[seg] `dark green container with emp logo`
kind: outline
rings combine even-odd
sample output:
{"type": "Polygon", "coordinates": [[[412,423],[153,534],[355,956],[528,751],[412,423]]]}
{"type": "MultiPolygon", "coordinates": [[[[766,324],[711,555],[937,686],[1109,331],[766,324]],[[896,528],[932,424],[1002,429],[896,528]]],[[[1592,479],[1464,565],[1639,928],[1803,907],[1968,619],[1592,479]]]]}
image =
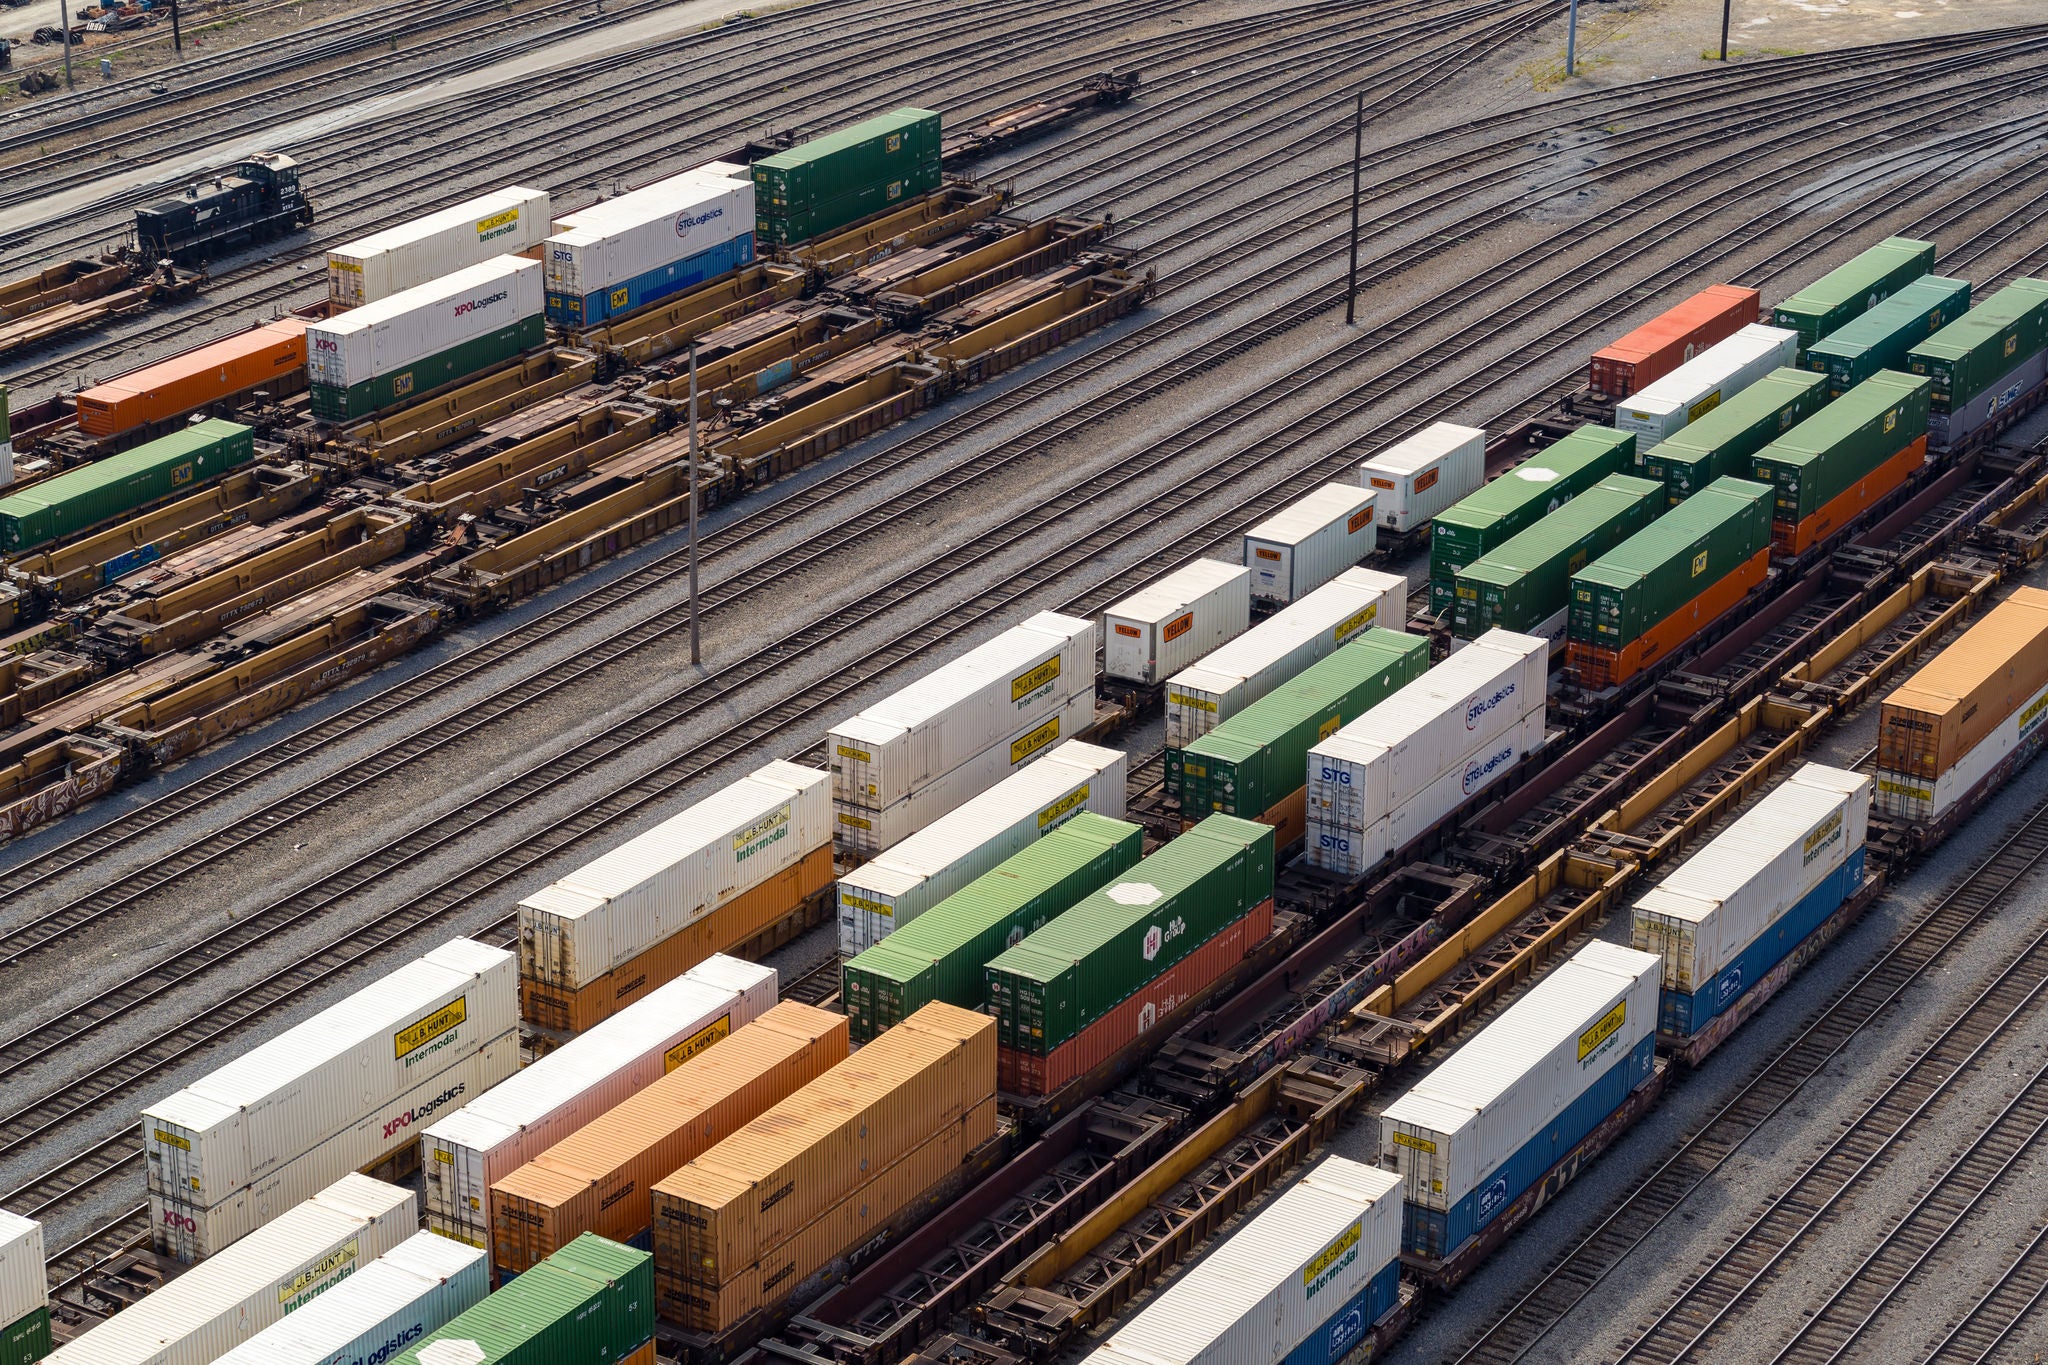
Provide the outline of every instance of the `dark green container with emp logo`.
{"type": "Polygon", "coordinates": [[[1569,599],[1571,574],[1650,523],[1664,511],[1665,486],[1649,478],[1612,474],[1557,511],[1459,572],[1453,618],[1454,635],[1469,641],[1495,627],[1528,634],[1565,611],[1569,599]]]}
{"type": "Polygon", "coordinates": [[[253,432],[245,425],[209,419],[132,449],[56,476],[0,500],[0,549],[21,549],[60,539],[174,496],[196,491],[220,476],[254,460],[253,432]]]}
{"type": "Polygon", "coordinates": [[[470,1365],[562,1365],[566,1362],[621,1362],[652,1339],[654,1329],[652,1255],[585,1233],[398,1355],[392,1365],[461,1360],[470,1365]]]}
{"type": "Polygon", "coordinates": [[[752,174],[756,189],[756,229],[762,241],[778,246],[806,240],[928,193],[941,184],[941,115],[927,110],[903,107],[753,163],[752,174]]]}
{"type": "Polygon", "coordinates": [[[1971,286],[1965,281],[1928,275],[1914,281],[1880,304],[1805,350],[1805,368],[1828,375],[1830,399],[1838,397],[1883,369],[1906,371],[1910,349],[1964,314],[1970,307],[1971,286]]]}
{"type": "Polygon", "coordinates": [[[1924,377],[1881,370],[1757,453],[1752,460],[1753,478],[1774,487],[1774,521],[1789,527],[1796,526],[1927,432],[1931,381],[1924,377]]]}
{"type": "Polygon", "coordinates": [[[1634,642],[1771,544],[1772,489],[1760,483],[1723,477],[1573,576],[1568,619],[1568,637],[1618,650],[1634,642]]]}
{"type": "Polygon", "coordinates": [[[1933,269],[1936,248],[1932,242],[1902,238],[1888,238],[1777,304],[1773,315],[1775,326],[1797,330],[1802,350],[1831,333],[1933,269]]]}
{"type": "Polygon", "coordinates": [[[1824,374],[1789,368],[1777,369],[1660,444],[1645,461],[1644,474],[1664,482],[1668,506],[1675,506],[1720,477],[1748,478],[1751,473],[1751,456],[1819,410],[1828,402],[1828,379],[1824,374]]]}
{"type": "Polygon", "coordinates": [[[1932,412],[1946,413],[1963,406],[2048,343],[2048,281],[2022,277],[1909,351],[1909,371],[1932,379],[1932,412]]]}

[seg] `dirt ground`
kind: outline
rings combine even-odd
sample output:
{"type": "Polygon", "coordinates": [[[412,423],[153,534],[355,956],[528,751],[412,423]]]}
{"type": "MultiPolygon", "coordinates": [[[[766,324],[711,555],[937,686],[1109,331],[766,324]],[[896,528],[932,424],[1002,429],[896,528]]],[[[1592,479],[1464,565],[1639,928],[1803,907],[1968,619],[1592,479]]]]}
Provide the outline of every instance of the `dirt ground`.
{"type": "MultiPolygon", "coordinates": [[[[1731,0],[1729,61],[1752,61],[1923,36],[2041,22],[2048,17],[2044,0],[1731,0]]],[[[1722,0],[1581,0],[1574,85],[1604,87],[1694,71],[1719,60],[1722,0]]],[[[1553,58],[1524,64],[1516,73],[1539,91],[1565,85],[1562,51],[1553,58]]]]}

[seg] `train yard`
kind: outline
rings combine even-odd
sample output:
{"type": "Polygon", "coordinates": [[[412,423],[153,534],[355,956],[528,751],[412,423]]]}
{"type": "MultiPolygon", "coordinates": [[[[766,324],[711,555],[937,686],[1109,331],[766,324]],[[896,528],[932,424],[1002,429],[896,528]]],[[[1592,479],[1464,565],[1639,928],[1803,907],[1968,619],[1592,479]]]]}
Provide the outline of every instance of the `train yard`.
{"type": "MultiPolygon", "coordinates": [[[[1580,423],[1629,423],[1586,379],[1588,354],[1710,283],[1761,291],[1760,331],[1795,292],[1886,237],[1934,243],[1915,272],[1965,280],[1977,315],[2048,266],[2036,143],[2048,114],[2040,26],[1944,34],[1534,95],[1503,74],[1561,35],[1561,3],[1136,8],[1083,38],[1071,7],[973,6],[975,24],[934,29],[929,7],[808,5],[606,50],[606,31],[659,15],[633,5],[571,39],[529,16],[453,74],[468,123],[362,65],[231,77],[126,106],[120,159],[100,159],[86,112],[111,96],[33,106],[0,157],[35,192],[0,191],[0,277],[98,254],[197,170],[293,169],[308,200],[126,292],[49,277],[0,321],[18,498],[153,455],[196,408],[254,439],[228,472],[51,530],[10,510],[0,766],[0,962],[24,1003],[0,1044],[0,1208],[39,1220],[59,1344],[181,1282],[140,1111],[458,935],[517,956],[527,1058],[573,1043],[538,1009],[536,892],[584,886],[607,851],[697,813],[772,759],[840,775],[843,723],[1042,612],[1092,623],[1193,559],[1237,561],[1247,531],[1436,421],[1484,428],[1486,477],[1525,478],[1580,423]],[[750,252],[642,304],[621,276],[565,313],[550,272],[545,338],[345,411],[306,354],[347,321],[317,269],[324,253],[504,184],[544,189],[558,224],[621,222],[641,185],[746,183],[750,252]],[[763,177],[837,128],[905,104],[942,112],[946,181],[776,241],[763,177]],[[270,377],[91,427],[88,401],[146,365],[152,392],[203,342],[287,356],[270,377]],[[1354,97],[1362,89],[1357,328],[1344,328],[1354,97]],[[544,85],[521,77],[565,41],[585,45],[544,85]],[[676,123],[621,117],[718,91],[676,123]],[[548,137],[494,145],[490,118],[548,128],[548,137]]],[[[951,1163],[879,1236],[802,1263],[794,1301],[679,1270],[663,1200],[717,1207],[681,1170],[654,1194],[652,1360],[1008,1364],[1123,1352],[1166,1291],[1329,1155],[1395,1169],[1380,1117],[1593,941],[1630,942],[1632,906],[1807,769],[1878,791],[1841,899],[1709,1026],[1659,1036],[1655,1068],[1452,1251],[1404,1246],[1335,1359],[2017,1359],[2038,1340],[2048,1261],[2024,1187],[2041,1153],[2038,771],[2001,769],[1938,818],[1887,808],[1880,708],[2039,573],[2048,538],[2044,382],[1959,371],[1938,390],[1942,435],[1857,485],[1849,523],[1799,522],[1666,658],[1594,670],[1560,607],[1536,734],[1356,875],[1308,851],[1280,810],[1214,808],[1276,826],[1265,909],[1188,923],[1254,925],[1226,965],[1192,957],[1125,1042],[1108,1005],[1033,1053],[1001,998],[1000,1084],[951,1103],[962,1126],[888,1158],[951,1163]]],[[[1018,737],[1012,767],[1067,739],[1123,752],[1083,805],[1145,828],[1146,861],[1191,847],[1159,721],[1160,683],[1054,669],[1090,702],[1018,737]]],[[[706,943],[777,969],[788,1006],[845,1012],[830,886],[706,943]]],[[[1454,641],[1425,543],[1382,532],[1368,568],[1406,577],[1376,625],[1430,637],[1440,679],[1454,641]]],[[[388,1126],[368,1173],[437,1194],[388,1126]]],[[[897,875],[884,846],[868,880],[840,829],[839,898],[897,875]]],[[[649,971],[622,946],[607,981],[649,971]]]]}

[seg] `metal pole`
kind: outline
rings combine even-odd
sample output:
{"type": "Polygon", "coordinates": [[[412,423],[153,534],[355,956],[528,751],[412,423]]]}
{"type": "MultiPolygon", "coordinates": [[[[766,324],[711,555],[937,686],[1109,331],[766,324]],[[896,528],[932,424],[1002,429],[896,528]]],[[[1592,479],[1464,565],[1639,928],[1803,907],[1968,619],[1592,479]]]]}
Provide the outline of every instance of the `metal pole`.
{"type": "Polygon", "coordinates": [[[688,352],[689,379],[688,448],[690,468],[688,513],[690,628],[690,654],[692,667],[700,666],[697,515],[698,509],[698,425],[697,416],[698,394],[696,345],[692,337],[688,352]]]}
{"type": "Polygon", "coordinates": [[[1721,37],[1720,60],[1724,62],[1728,59],[1728,47],[1732,6],[1732,0],[1724,0],[1724,10],[1721,37]]]}
{"type": "Polygon", "coordinates": [[[71,60],[70,24],[68,18],[68,5],[65,0],[60,0],[60,24],[62,29],[64,73],[67,89],[74,87],[71,60]]]}
{"type": "Polygon", "coordinates": [[[179,13],[177,0],[171,0],[170,9],[170,15],[173,29],[174,47],[174,53],[182,55],[182,42],[179,24],[179,13]]]}
{"type": "Polygon", "coordinates": [[[1354,126],[1354,168],[1351,202],[1351,220],[1347,290],[1346,325],[1355,325],[1355,311],[1362,170],[1362,146],[1363,94],[1361,90],[1357,96],[1354,126]]]}
{"type": "Polygon", "coordinates": [[[1575,75],[1575,54],[1576,20],[1579,0],[1572,0],[1569,7],[1566,73],[1568,78],[1575,75]]]}

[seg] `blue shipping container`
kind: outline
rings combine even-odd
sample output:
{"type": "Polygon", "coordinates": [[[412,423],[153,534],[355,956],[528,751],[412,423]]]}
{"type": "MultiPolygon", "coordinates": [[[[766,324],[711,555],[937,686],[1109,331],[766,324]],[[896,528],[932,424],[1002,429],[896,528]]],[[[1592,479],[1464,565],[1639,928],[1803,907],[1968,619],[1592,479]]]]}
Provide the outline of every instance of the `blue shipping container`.
{"type": "Polygon", "coordinates": [[[741,268],[754,260],[754,238],[749,232],[716,247],[580,297],[549,291],[546,296],[546,313],[549,320],[564,325],[589,327],[741,268]]]}
{"type": "Polygon", "coordinates": [[[1395,1308],[1399,1303],[1400,1262],[1394,1261],[1383,1268],[1350,1300],[1344,1304],[1320,1327],[1285,1357],[1281,1365],[1336,1365],[1362,1342],[1367,1331],[1395,1308]]]}

